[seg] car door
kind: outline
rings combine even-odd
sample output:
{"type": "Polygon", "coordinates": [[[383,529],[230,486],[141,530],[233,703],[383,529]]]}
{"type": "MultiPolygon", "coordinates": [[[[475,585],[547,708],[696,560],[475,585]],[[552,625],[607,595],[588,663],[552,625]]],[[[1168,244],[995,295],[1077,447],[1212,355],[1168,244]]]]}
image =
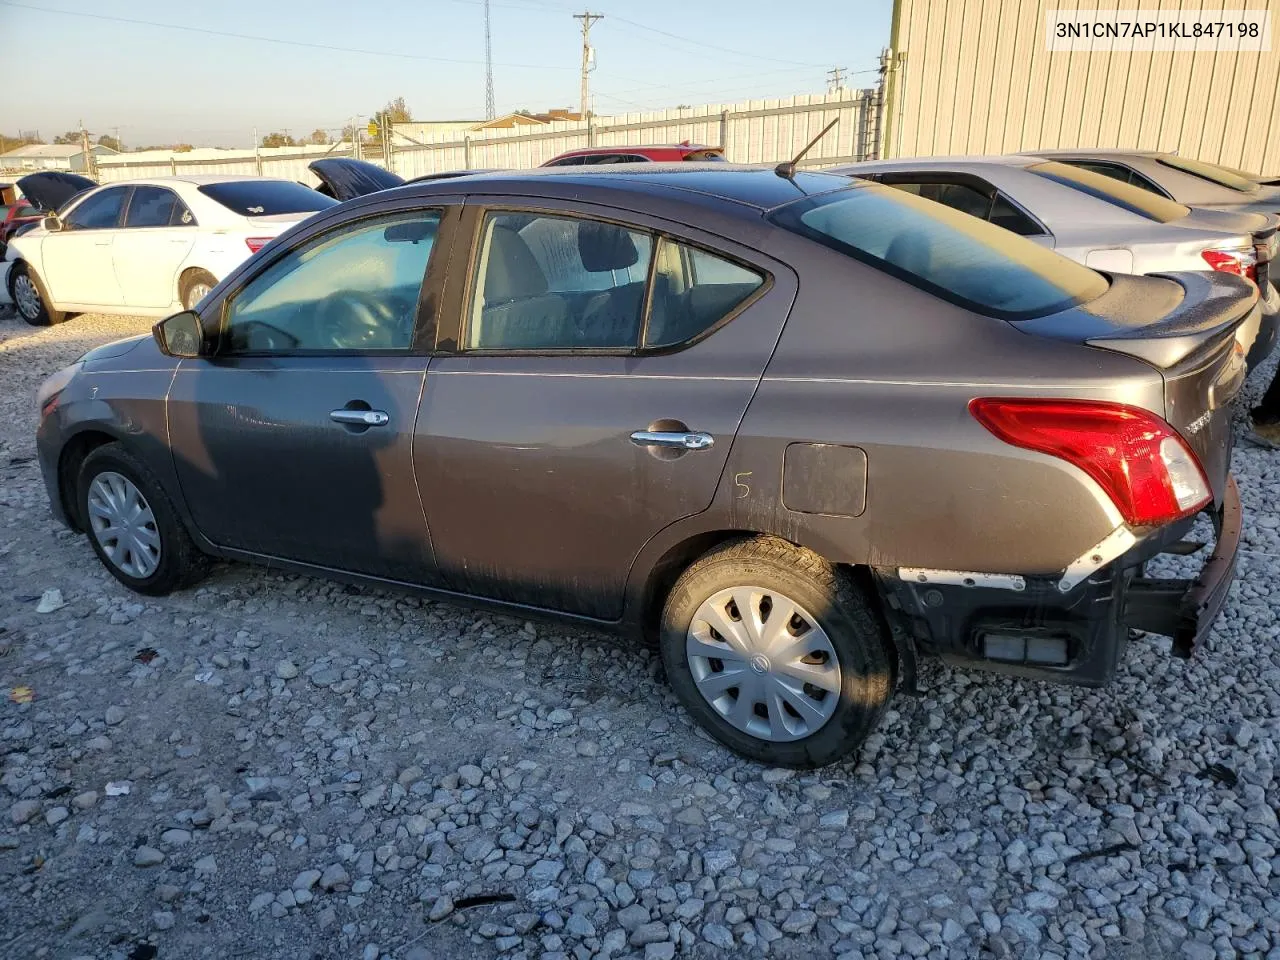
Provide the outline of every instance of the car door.
{"type": "Polygon", "coordinates": [[[41,246],[41,273],[52,297],[56,303],[92,306],[118,306],[124,303],[113,265],[112,245],[123,217],[130,186],[122,185],[107,188],[92,194],[73,207],[61,220],[62,228],[44,237],[41,246]]]}
{"type": "Polygon", "coordinates": [[[450,586],[469,594],[603,619],[620,617],[626,576],[641,547],[664,527],[709,507],[742,417],[776,343],[796,291],[794,274],[776,261],[727,240],[631,214],[576,204],[540,201],[537,211],[497,200],[491,208],[469,199],[461,235],[471,238],[471,262],[455,253],[441,321],[441,344],[427,375],[414,446],[414,462],[438,562],[450,586]]]}
{"type": "Polygon", "coordinates": [[[280,250],[210,309],[221,309],[214,355],[181,362],[169,394],[169,432],[182,492],[198,530],[213,543],[231,550],[427,585],[435,580],[427,529],[413,475],[411,456],[413,429],[428,358],[420,340],[426,319],[434,316],[431,297],[442,208],[404,208],[348,221],[280,250]]]}
{"type": "Polygon", "coordinates": [[[124,306],[143,308],[165,308],[177,301],[177,272],[194,246],[197,227],[196,220],[186,205],[172,190],[160,186],[140,185],[135,187],[127,205],[123,228],[116,233],[112,246],[112,259],[124,306]]]}

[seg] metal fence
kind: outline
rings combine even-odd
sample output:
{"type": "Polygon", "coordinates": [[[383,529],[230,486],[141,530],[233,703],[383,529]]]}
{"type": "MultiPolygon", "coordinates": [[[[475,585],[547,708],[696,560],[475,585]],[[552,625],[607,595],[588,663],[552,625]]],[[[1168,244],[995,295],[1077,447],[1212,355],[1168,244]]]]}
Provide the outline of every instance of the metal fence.
{"type": "MultiPolygon", "coordinates": [[[[460,169],[515,169],[536,167],[562,152],[577,148],[691,142],[724,147],[728,161],[746,163],[776,162],[793,157],[833,119],[839,122],[809,153],[801,164],[812,168],[875,157],[879,151],[881,102],[878,90],[870,89],[747,102],[734,105],[714,104],[655,112],[591,118],[584,121],[557,121],[541,126],[478,130],[461,137],[452,132],[406,144],[402,136],[393,137],[390,168],[405,178],[460,169]]],[[[240,174],[279,177],[314,185],[318,182],[307,166],[321,155],[340,157],[353,155],[346,144],[322,154],[312,151],[304,153],[227,151],[225,156],[185,158],[180,152],[166,159],[131,162],[127,155],[97,161],[98,179],[103,182],[184,174],[240,174]]],[[[382,165],[382,157],[367,158],[382,165]]]]}

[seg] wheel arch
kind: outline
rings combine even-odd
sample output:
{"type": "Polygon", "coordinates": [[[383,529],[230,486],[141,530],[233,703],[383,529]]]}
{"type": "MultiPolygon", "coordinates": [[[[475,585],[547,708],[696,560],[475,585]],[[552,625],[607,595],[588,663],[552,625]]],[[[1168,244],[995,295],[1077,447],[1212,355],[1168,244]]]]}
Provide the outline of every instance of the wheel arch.
{"type": "Polygon", "coordinates": [[[57,473],[57,488],[64,514],[73,528],[82,533],[85,529],[85,523],[76,496],[76,485],[81,465],[92,451],[113,442],[119,442],[121,438],[95,425],[79,431],[67,439],[59,453],[57,473]]]}

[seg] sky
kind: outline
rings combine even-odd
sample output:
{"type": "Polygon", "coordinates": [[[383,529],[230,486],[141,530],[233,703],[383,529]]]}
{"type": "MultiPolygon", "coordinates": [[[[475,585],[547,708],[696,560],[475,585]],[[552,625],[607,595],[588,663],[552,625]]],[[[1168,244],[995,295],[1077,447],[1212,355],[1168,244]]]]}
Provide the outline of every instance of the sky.
{"type": "MultiPolygon", "coordinates": [[[[353,115],[366,115],[402,95],[416,119],[483,119],[485,105],[483,0],[69,0],[0,0],[0,34],[10,39],[4,54],[7,81],[0,107],[0,133],[36,130],[47,140],[82,123],[95,134],[118,132],[126,147],[181,142],[212,146],[251,146],[254,134],[286,129],[297,138],[323,127],[335,136],[353,115]]],[[[593,110],[599,115],[825,92],[827,70],[845,68],[849,87],[873,85],[880,50],[888,44],[892,0],[808,0],[803,5],[751,0],[603,0],[589,10],[605,16],[590,29],[597,65],[591,76],[593,110]]],[[[525,108],[535,112],[578,104],[581,30],[571,15],[586,6],[569,0],[490,0],[496,113],[525,108]]]]}

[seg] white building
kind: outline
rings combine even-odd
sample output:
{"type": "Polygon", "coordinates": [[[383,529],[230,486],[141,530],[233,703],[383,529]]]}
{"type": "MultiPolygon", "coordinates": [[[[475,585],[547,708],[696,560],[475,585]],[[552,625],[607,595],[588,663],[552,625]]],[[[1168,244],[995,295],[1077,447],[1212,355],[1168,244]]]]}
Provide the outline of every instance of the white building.
{"type": "MultiPolygon", "coordinates": [[[[42,170],[57,170],[79,172],[86,172],[88,167],[82,146],[78,144],[28,144],[0,155],[0,171],[13,172],[32,172],[42,170]]],[[[117,151],[103,145],[92,145],[91,150],[94,157],[102,158],[116,155],[117,151]]]]}

